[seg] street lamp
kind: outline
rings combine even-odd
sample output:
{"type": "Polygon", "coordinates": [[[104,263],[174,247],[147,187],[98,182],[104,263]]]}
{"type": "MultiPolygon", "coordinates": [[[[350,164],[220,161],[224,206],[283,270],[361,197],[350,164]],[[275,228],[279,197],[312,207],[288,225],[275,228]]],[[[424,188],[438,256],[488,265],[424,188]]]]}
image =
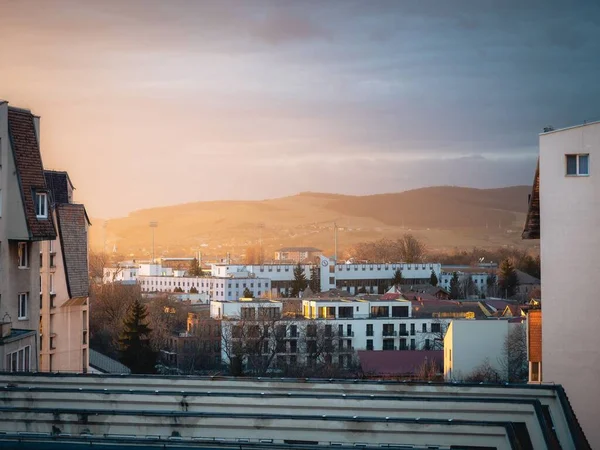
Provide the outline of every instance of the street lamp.
{"type": "Polygon", "coordinates": [[[155,254],[155,241],[154,236],[155,234],[154,229],[158,227],[158,222],[154,221],[150,221],[149,225],[152,230],[152,264],[154,264],[155,254]]]}

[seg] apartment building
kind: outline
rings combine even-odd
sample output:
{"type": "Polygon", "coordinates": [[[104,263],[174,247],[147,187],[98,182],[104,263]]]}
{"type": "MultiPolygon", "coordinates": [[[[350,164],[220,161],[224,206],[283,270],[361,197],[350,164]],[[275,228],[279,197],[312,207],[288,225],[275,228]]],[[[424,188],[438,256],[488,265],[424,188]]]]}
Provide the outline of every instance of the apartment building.
{"type": "MultiPolygon", "coordinates": [[[[416,284],[429,283],[431,274],[433,271],[439,279],[441,271],[441,263],[388,263],[384,262],[376,263],[337,263],[332,259],[320,255],[318,266],[314,264],[300,264],[307,279],[311,279],[315,269],[320,283],[320,290],[324,292],[333,289],[341,289],[353,295],[361,291],[368,293],[383,293],[390,287],[392,278],[397,270],[401,271],[405,283],[416,284]]],[[[265,277],[271,280],[275,296],[289,293],[294,279],[294,269],[297,264],[276,264],[247,265],[233,264],[212,264],[211,269],[213,276],[223,276],[241,271],[254,274],[259,277],[265,277]]]]}
{"type": "Polygon", "coordinates": [[[37,296],[40,291],[40,271],[38,254],[41,242],[55,239],[57,235],[50,211],[49,196],[39,146],[39,119],[28,110],[12,107],[6,102],[0,100],[0,371],[38,371],[38,333],[40,306],[37,296]]]}
{"type": "Polygon", "coordinates": [[[322,255],[322,250],[314,247],[284,247],[277,250],[274,255],[274,259],[278,261],[289,261],[300,262],[314,258],[322,255]]]}
{"type": "Polygon", "coordinates": [[[40,278],[39,371],[62,372],[87,372],[89,365],[89,306],[88,302],[89,290],[88,267],[88,228],[90,224],[84,205],[73,203],[73,186],[67,172],[46,171],[45,176],[49,194],[49,210],[57,232],[57,239],[40,243],[39,252],[40,278]]]}
{"type": "Polygon", "coordinates": [[[595,280],[598,270],[598,255],[600,251],[600,144],[600,121],[558,130],[549,129],[540,135],[538,167],[536,171],[523,238],[528,239],[540,239],[542,280],[541,348],[542,358],[535,357],[532,362],[530,378],[538,382],[563,384],[575,411],[593,448],[600,448],[600,428],[596,426],[600,391],[597,381],[600,377],[600,348],[597,343],[598,315],[594,313],[597,307],[597,292],[595,280]]]}
{"type": "Polygon", "coordinates": [[[307,299],[301,301],[301,313],[289,314],[283,311],[283,302],[271,300],[252,300],[236,302],[213,301],[210,305],[210,317],[222,321],[222,359],[225,364],[231,364],[233,356],[245,360],[248,342],[257,344],[250,356],[269,361],[269,369],[298,363],[310,365],[312,358],[341,367],[349,367],[355,362],[356,350],[422,350],[441,349],[444,333],[449,320],[432,317],[412,317],[412,301],[403,299],[389,300],[368,300],[353,298],[307,299]]]}

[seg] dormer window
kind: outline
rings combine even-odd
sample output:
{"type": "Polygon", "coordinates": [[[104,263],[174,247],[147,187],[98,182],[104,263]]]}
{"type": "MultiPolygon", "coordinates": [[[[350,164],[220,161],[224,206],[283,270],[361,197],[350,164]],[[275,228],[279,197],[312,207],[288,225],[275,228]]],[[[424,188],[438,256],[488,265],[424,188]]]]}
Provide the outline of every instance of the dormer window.
{"type": "Polygon", "coordinates": [[[36,199],[35,203],[36,213],[36,217],[39,219],[44,219],[48,218],[48,210],[47,193],[36,193],[36,199]]]}

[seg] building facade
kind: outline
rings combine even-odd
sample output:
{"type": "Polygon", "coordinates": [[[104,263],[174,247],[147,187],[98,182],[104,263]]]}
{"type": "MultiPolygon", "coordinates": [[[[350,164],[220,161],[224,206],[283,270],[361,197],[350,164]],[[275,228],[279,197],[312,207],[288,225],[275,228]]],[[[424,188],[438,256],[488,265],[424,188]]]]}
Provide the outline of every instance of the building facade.
{"type": "Polygon", "coordinates": [[[29,111],[12,107],[0,100],[0,371],[38,371],[38,332],[40,313],[38,294],[40,290],[40,269],[38,256],[41,242],[56,239],[56,232],[50,210],[49,193],[44,174],[39,145],[39,119],[29,111]]]}
{"type": "Polygon", "coordinates": [[[73,186],[66,172],[46,171],[45,176],[49,190],[50,210],[57,233],[57,239],[40,243],[39,256],[40,274],[39,371],[60,372],[87,372],[89,367],[89,307],[88,242],[88,228],[90,224],[84,206],[73,202],[73,186]]]}
{"type": "Polygon", "coordinates": [[[597,386],[600,375],[600,350],[596,340],[597,314],[593,313],[597,305],[595,278],[598,266],[597,259],[600,248],[600,163],[600,121],[560,130],[550,130],[541,134],[538,166],[530,200],[528,215],[523,237],[530,239],[541,239],[542,303],[542,362],[540,374],[531,377],[546,383],[561,383],[565,386],[572,404],[592,447],[600,448],[600,430],[596,424],[596,415],[600,401],[600,390],[597,386]]]}
{"type": "Polygon", "coordinates": [[[285,247],[277,250],[274,255],[274,259],[278,261],[289,261],[300,262],[314,258],[322,255],[322,250],[314,247],[285,247]]]}

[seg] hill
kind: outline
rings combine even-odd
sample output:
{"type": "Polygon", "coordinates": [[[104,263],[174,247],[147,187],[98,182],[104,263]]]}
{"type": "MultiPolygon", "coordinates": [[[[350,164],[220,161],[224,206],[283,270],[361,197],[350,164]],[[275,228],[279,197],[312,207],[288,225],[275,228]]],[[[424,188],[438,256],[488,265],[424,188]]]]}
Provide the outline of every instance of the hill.
{"type": "Polygon", "coordinates": [[[520,233],[526,212],[530,186],[517,186],[497,189],[478,189],[455,187],[432,187],[397,193],[363,196],[354,196],[306,192],[288,197],[256,201],[216,201],[191,203],[136,211],[126,217],[107,221],[104,228],[102,220],[96,220],[90,231],[90,244],[95,251],[104,248],[111,252],[115,246],[118,252],[141,259],[150,256],[152,249],[152,231],[149,227],[149,221],[157,221],[159,226],[155,230],[155,255],[190,255],[200,250],[206,255],[224,257],[226,253],[241,254],[246,247],[261,242],[268,258],[277,247],[295,245],[319,247],[328,252],[333,251],[333,222],[339,227],[338,237],[340,252],[358,242],[385,237],[393,238],[409,232],[424,240],[432,250],[442,250],[451,248],[492,247],[507,245],[525,246],[533,243],[520,241],[520,233]]]}

